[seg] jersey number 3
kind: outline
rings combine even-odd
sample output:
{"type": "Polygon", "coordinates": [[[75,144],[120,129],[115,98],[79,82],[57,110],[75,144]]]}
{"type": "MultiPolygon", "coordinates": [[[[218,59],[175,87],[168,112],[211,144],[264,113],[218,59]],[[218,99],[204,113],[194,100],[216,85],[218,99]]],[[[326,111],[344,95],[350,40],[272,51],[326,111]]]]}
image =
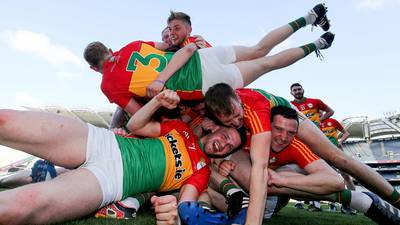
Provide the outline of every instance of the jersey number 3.
{"type": "Polygon", "coordinates": [[[157,62],[153,61],[152,65],[154,65],[154,70],[158,72],[160,72],[165,68],[167,64],[167,60],[164,56],[156,54],[150,54],[145,57],[143,57],[140,53],[136,52],[133,52],[128,62],[126,70],[132,72],[134,72],[137,68],[137,62],[139,62],[144,66],[149,66],[153,59],[157,62]]]}

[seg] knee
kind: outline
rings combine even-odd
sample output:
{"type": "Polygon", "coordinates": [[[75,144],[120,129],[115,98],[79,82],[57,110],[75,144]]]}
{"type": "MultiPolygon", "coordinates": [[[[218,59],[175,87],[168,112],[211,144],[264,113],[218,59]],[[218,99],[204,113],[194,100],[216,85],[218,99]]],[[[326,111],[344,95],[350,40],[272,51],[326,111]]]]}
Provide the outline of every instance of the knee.
{"type": "Polygon", "coordinates": [[[11,225],[22,224],[22,221],[26,218],[23,218],[27,216],[24,216],[19,207],[14,204],[10,203],[12,204],[1,205],[0,208],[0,224],[6,224],[11,225]]]}
{"type": "Polygon", "coordinates": [[[34,218],[34,213],[37,208],[35,208],[34,203],[39,195],[37,191],[33,190],[22,190],[24,191],[19,191],[15,194],[10,194],[13,196],[8,196],[5,200],[1,201],[0,206],[0,224],[26,224],[34,218]]]}
{"type": "Polygon", "coordinates": [[[259,44],[258,44],[254,46],[253,45],[252,50],[255,56],[255,57],[259,58],[258,57],[266,56],[268,54],[269,50],[270,49],[265,49],[265,47],[259,44]]]}
{"type": "Polygon", "coordinates": [[[26,206],[20,200],[16,199],[12,199],[9,201],[1,201],[0,206],[0,224],[6,224],[11,225],[22,224],[26,223],[30,213],[26,211],[26,206]]]}

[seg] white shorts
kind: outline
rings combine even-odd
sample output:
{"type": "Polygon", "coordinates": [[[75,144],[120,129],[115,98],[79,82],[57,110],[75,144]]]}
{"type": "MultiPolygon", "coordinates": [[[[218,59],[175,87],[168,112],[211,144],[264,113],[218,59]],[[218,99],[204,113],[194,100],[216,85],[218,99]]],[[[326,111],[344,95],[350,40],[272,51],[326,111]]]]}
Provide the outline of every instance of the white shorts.
{"type": "Polygon", "coordinates": [[[88,123],[88,135],[86,155],[86,159],[85,163],[81,165],[81,168],[85,168],[91,171],[96,177],[102,190],[103,198],[100,208],[113,202],[119,200],[121,200],[123,191],[123,170],[122,159],[119,147],[114,134],[109,130],[96,127],[88,123]]]}
{"type": "Polygon", "coordinates": [[[202,76],[202,91],[204,95],[211,85],[212,86],[218,83],[225,83],[229,85],[234,89],[243,87],[243,79],[239,69],[234,63],[236,61],[236,57],[234,49],[231,45],[227,47],[216,47],[200,49],[199,52],[201,62],[202,76]]]}

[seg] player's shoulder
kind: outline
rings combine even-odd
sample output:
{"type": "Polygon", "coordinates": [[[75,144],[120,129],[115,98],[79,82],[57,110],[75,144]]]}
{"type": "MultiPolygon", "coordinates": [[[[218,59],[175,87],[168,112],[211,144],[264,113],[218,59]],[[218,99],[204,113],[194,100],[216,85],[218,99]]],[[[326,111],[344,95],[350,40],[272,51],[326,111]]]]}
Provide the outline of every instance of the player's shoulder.
{"type": "Polygon", "coordinates": [[[292,148],[290,149],[298,150],[302,151],[310,149],[308,148],[309,147],[297,138],[294,138],[293,140],[288,147],[292,148]]]}
{"type": "Polygon", "coordinates": [[[240,88],[235,90],[237,91],[236,92],[243,102],[248,103],[255,103],[259,101],[268,101],[268,99],[266,98],[264,93],[259,89],[240,88]]]}

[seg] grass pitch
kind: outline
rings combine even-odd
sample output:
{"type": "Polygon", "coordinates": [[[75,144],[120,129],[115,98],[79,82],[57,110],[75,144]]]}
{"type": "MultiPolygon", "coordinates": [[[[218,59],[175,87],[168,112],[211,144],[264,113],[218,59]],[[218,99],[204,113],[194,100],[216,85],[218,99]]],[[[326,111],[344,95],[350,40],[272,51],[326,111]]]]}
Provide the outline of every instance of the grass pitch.
{"type": "MultiPolygon", "coordinates": [[[[375,225],[377,224],[362,214],[352,215],[344,215],[339,212],[327,212],[327,205],[322,205],[323,212],[310,212],[304,209],[295,209],[293,203],[289,203],[288,206],[284,207],[279,213],[273,216],[273,218],[263,223],[265,225],[375,225]]],[[[67,225],[131,225],[155,225],[155,218],[153,213],[149,210],[139,211],[136,219],[130,220],[99,219],[91,217],[58,224],[67,225]]],[[[5,190],[0,188],[0,191],[5,190]]]]}
{"type": "MultiPolygon", "coordinates": [[[[377,225],[373,221],[361,214],[353,215],[344,215],[339,212],[310,212],[306,210],[302,209],[297,209],[293,207],[293,204],[289,204],[288,206],[284,208],[276,215],[271,219],[262,224],[269,225],[377,225]]],[[[133,220],[124,220],[102,219],[89,218],[73,221],[66,223],[60,223],[67,225],[107,225],[111,224],[120,225],[128,224],[141,225],[151,225],[155,224],[154,215],[149,210],[144,212],[139,212],[137,218],[133,220]]]]}

